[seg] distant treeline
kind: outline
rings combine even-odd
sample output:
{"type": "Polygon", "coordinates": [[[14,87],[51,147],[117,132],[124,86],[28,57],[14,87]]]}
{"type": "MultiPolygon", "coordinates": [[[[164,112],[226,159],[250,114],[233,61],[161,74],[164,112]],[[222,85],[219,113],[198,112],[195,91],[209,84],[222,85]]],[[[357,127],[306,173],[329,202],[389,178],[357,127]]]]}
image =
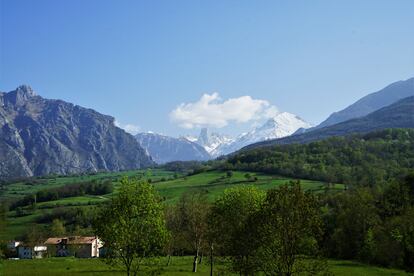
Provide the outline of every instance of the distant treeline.
{"type": "Polygon", "coordinates": [[[336,183],[364,186],[384,185],[386,181],[407,173],[410,169],[414,168],[414,129],[390,129],[362,135],[353,135],[345,137],[336,137],[307,144],[301,144],[281,145],[259,148],[243,151],[228,158],[227,162],[223,163],[221,167],[226,170],[238,170],[255,171],[276,174],[298,178],[310,179],[336,183]]]}
{"type": "Polygon", "coordinates": [[[57,174],[53,173],[48,175],[34,176],[29,176],[31,177],[25,176],[18,177],[4,178],[0,178],[0,186],[2,185],[6,186],[7,185],[16,183],[20,182],[25,184],[28,185],[35,185],[40,184],[45,182],[45,180],[51,180],[60,178],[73,177],[77,177],[90,176],[97,175],[100,173],[105,173],[108,171],[98,171],[96,172],[86,172],[82,173],[66,174],[57,174]]]}
{"type": "Polygon", "coordinates": [[[25,197],[11,204],[11,209],[24,206],[32,205],[36,203],[50,201],[65,198],[86,195],[101,195],[108,194],[113,192],[113,183],[109,180],[105,180],[101,182],[96,181],[77,183],[67,184],[60,187],[41,190],[33,194],[25,196],[25,197]]]}
{"type": "Polygon", "coordinates": [[[66,208],[62,207],[60,208],[56,208],[49,212],[44,213],[36,219],[36,222],[42,224],[49,224],[53,222],[53,220],[57,219],[61,221],[65,222],[66,226],[70,228],[75,228],[75,226],[79,226],[83,228],[87,228],[91,226],[92,220],[95,216],[96,210],[95,208],[86,208],[80,207],[66,208]]]}
{"type": "Polygon", "coordinates": [[[210,161],[173,161],[160,166],[163,169],[169,171],[184,173],[188,175],[191,175],[204,172],[214,168],[217,167],[218,161],[212,160],[210,161]]]}

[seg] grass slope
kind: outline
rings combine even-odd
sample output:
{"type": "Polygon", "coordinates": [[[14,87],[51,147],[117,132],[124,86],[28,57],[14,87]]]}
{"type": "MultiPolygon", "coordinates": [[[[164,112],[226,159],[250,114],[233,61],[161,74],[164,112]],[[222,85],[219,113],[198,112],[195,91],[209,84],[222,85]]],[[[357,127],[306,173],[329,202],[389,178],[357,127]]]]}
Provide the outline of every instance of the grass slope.
{"type": "MultiPolygon", "coordinates": [[[[99,180],[112,179],[115,187],[114,194],[119,186],[119,181],[123,176],[138,177],[145,179],[151,178],[154,186],[164,200],[166,204],[171,204],[177,201],[182,194],[186,192],[197,192],[202,191],[207,193],[210,200],[214,200],[218,196],[226,189],[232,187],[240,185],[253,185],[261,189],[266,190],[287,183],[291,178],[282,177],[260,173],[250,173],[251,177],[256,177],[257,181],[249,181],[245,176],[246,172],[235,171],[231,178],[226,177],[226,173],[221,171],[211,171],[189,176],[179,176],[175,180],[173,171],[156,170],[146,171],[141,170],[117,173],[105,173],[87,176],[69,177],[63,177],[39,179],[37,184],[26,183],[20,182],[7,185],[5,190],[0,198],[19,198],[43,189],[57,187],[71,183],[76,183],[94,180],[99,180]]],[[[55,208],[66,208],[81,207],[88,208],[109,199],[112,195],[89,195],[65,198],[52,201],[38,203],[35,210],[32,210],[28,207],[24,208],[31,214],[25,216],[17,217],[14,211],[8,212],[8,221],[6,230],[0,232],[0,240],[5,240],[14,239],[25,232],[30,224],[35,223],[37,218],[46,213],[51,211],[55,208]]],[[[316,181],[305,180],[301,180],[304,189],[320,192],[325,190],[325,183],[316,181]]],[[[343,185],[336,184],[331,187],[332,190],[343,190],[343,185]]]]}
{"type": "Polygon", "coordinates": [[[96,180],[100,180],[111,179],[116,185],[123,176],[133,177],[139,177],[145,179],[151,178],[154,181],[158,181],[163,178],[173,178],[174,172],[157,169],[153,169],[151,170],[139,170],[119,172],[106,172],[94,174],[77,176],[61,176],[41,178],[37,178],[30,180],[17,182],[5,185],[0,193],[0,199],[18,198],[45,189],[57,188],[66,184],[85,182],[96,180]]]}
{"type": "MultiPolygon", "coordinates": [[[[258,187],[260,189],[267,190],[284,184],[293,179],[260,173],[249,173],[253,177],[257,177],[257,181],[248,181],[245,176],[246,172],[234,171],[232,178],[227,178],[225,172],[217,171],[211,171],[187,177],[184,177],[169,181],[156,183],[154,184],[160,195],[164,197],[167,203],[175,202],[184,192],[192,192],[205,191],[211,200],[213,200],[222,193],[225,189],[240,185],[250,185],[258,187]]],[[[319,192],[325,190],[325,183],[317,181],[305,180],[301,180],[301,183],[304,189],[319,192]]],[[[337,190],[343,190],[343,185],[337,184],[331,188],[337,190]]]]}

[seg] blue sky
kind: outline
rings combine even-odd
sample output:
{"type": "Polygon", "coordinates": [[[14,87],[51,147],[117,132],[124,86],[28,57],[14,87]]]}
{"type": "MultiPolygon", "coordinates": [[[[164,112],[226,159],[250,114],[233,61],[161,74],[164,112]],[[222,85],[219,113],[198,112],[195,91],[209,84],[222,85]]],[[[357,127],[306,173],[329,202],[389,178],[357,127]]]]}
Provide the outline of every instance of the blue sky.
{"type": "MultiPolygon", "coordinates": [[[[319,123],[331,113],[345,107],[364,95],[378,90],[392,82],[414,76],[414,0],[376,1],[233,1],[229,0],[205,1],[192,0],[184,1],[71,0],[66,1],[26,0],[0,0],[0,91],[9,91],[21,84],[30,84],[42,97],[59,98],[114,116],[122,125],[138,125],[143,131],[148,130],[174,135],[198,132],[199,124],[181,124],[170,116],[177,107],[197,106],[204,94],[219,96],[214,101],[221,112],[228,112],[219,103],[249,95],[252,102],[294,113],[314,124],[319,123]]],[[[224,133],[235,134],[251,127],[257,118],[241,121],[228,116],[225,124],[212,124],[224,133]]]]}

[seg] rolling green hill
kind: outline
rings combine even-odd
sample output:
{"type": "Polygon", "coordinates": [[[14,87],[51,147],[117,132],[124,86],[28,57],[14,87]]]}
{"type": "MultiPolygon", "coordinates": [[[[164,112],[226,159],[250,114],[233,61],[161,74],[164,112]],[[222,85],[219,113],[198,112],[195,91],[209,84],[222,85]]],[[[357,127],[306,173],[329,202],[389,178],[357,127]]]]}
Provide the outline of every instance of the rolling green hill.
{"type": "MultiPolygon", "coordinates": [[[[0,198],[2,201],[9,200],[16,200],[46,189],[51,189],[67,185],[91,181],[101,181],[110,179],[114,185],[114,192],[116,194],[120,179],[125,176],[143,179],[150,180],[166,204],[174,203],[184,192],[204,192],[208,194],[208,198],[212,200],[220,194],[227,188],[239,185],[252,185],[265,190],[272,188],[285,183],[293,179],[275,175],[260,173],[249,173],[237,171],[233,172],[231,177],[228,177],[225,171],[209,171],[188,176],[182,175],[171,171],[167,171],[159,169],[147,170],[130,171],[118,173],[104,173],[92,175],[60,177],[36,178],[3,185],[0,198]]],[[[20,236],[34,224],[46,227],[45,217],[55,214],[76,212],[77,208],[83,208],[87,210],[97,206],[110,198],[112,194],[98,195],[86,195],[64,198],[43,202],[36,203],[35,209],[33,206],[24,206],[19,209],[11,210],[7,213],[7,226],[5,231],[0,234],[0,240],[16,238],[20,236]]],[[[325,191],[327,185],[323,182],[307,180],[301,180],[301,183],[305,189],[317,192],[325,191]]],[[[340,184],[328,186],[332,190],[343,190],[344,186],[340,184]]]]}

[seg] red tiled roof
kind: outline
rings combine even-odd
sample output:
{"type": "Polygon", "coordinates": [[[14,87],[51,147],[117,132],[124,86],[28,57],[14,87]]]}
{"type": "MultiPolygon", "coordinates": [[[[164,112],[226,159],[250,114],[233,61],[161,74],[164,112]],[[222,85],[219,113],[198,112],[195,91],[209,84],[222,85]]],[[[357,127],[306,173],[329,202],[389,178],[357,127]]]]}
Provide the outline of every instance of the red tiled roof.
{"type": "Polygon", "coordinates": [[[92,244],[96,239],[96,237],[90,237],[74,236],[70,236],[68,237],[52,237],[47,239],[44,243],[44,244],[53,245],[59,244],[65,239],[67,240],[67,244],[92,244]]]}

